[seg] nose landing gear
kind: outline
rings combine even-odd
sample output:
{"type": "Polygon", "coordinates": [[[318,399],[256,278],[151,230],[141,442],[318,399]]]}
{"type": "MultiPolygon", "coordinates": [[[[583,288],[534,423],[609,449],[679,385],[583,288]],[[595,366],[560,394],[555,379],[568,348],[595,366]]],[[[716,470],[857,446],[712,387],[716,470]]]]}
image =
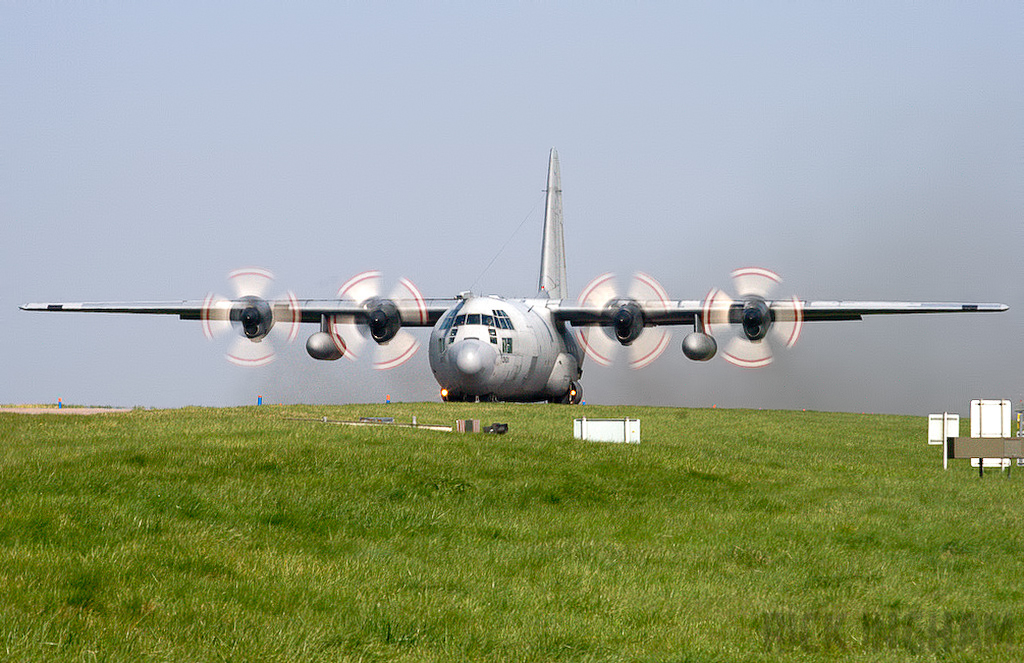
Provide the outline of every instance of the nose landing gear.
{"type": "Polygon", "coordinates": [[[447,389],[442,389],[440,395],[443,402],[479,402],[483,403],[492,402],[499,402],[498,396],[492,394],[476,395],[457,392],[451,392],[447,389]]]}

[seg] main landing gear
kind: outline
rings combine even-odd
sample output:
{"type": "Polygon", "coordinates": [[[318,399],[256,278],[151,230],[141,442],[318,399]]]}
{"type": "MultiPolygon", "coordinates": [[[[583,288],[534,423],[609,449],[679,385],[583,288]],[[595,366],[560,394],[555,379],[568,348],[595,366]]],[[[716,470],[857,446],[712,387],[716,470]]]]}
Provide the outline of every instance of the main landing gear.
{"type": "Polygon", "coordinates": [[[576,382],[571,382],[567,393],[560,400],[552,400],[551,403],[556,403],[577,405],[583,402],[583,386],[576,382]]]}

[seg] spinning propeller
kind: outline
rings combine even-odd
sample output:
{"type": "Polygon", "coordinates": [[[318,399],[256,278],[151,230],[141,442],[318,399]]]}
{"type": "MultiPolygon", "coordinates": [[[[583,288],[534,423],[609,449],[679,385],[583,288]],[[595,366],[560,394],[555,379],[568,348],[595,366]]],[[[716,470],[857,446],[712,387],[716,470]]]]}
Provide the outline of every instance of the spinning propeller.
{"type": "Polygon", "coordinates": [[[627,296],[623,298],[615,286],[615,276],[609,272],[593,280],[580,294],[579,303],[584,306],[594,306],[604,309],[608,324],[602,325],[584,326],[578,334],[586,352],[595,362],[606,366],[611,364],[621,345],[627,347],[630,367],[636,369],[643,368],[659,357],[669,344],[670,332],[664,327],[645,327],[643,310],[652,311],[664,310],[668,303],[668,295],[662,286],[654,279],[646,274],[638,273],[633,276],[627,296]]]}
{"type": "Polygon", "coordinates": [[[419,342],[410,332],[401,329],[402,320],[424,324],[427,318],[427,312],[423,298],[416,286],[408,279],[402,278],[387,298],[380,298],[381,272],[373,270],[358,274],[345,283],[338,291],[338,298],[362,306],[366,314],[357,316],[338,315],[331,318],[330,333],[342,354],[352,360],[357,359],[367,339],[375,341],[374,369],[388,369],[396,367],[408,361],[419,348],[419,342]]]}
{"type": "Polygon", "coordinates": [[[736,269],[731,275],[738,299],[734,299],[721,290],[713,288],[704,301],[702,315],[707,334],[714,336],[720,335],[728,337],[722,354],[727,361],[741,367],[753,368],[766,366],[773,361],[772,343],[780,343],[791,348],[799,337],[803,322],[803,304],[796,297],[786,300],[769,301],[767,297],[781,281],[780,277],[770,270],[759,268],[736,269]]]}
{"type": "Polygon", "coordinates": [[[210,293],[204,301],[201,316],[204,334],[211,339],[221,336],[235,328],[240,334],[231,344],[226,353],[227,360],[241,366],[263,366],[274,360],[276,354],[275,341],[293,342],[298,332],[301,316],[296,296],[290,292],[274,300],[267,300],[264,295],[273,281],[273,276],[269,271],[257,268],[234,270],[227,276],[235,294],[232,300],[210,293]]]}

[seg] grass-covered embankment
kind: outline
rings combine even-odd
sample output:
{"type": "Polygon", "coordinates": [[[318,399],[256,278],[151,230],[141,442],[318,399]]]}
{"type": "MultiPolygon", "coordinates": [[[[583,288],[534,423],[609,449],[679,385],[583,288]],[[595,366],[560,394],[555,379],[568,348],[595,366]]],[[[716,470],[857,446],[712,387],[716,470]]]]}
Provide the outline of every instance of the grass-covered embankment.
{"type": "Polygon", "coordinates": [[[479,660],[538,661],[833,660],[1019,660],[1024,656],[1022,475],[978,477],[962,460],[944,473],[937,447],[927,447],[925,418],[816,413],[521,405],[394,404],[335,407],[268,406],[232,409],[188,409],[81,417],[0,415],[0,652],[13,660],[479,660]],[[461,417],[510,423],[508,436],[464,435],[385,427],[359,428],[292,420],[287,417],[350,419],[369,414],[409,421],[415,413],[420,423],[447,423],[461,417]],[[571,419],[588,415],[640,417],[644,442],[638,446],[574,442],[571,419]]]}

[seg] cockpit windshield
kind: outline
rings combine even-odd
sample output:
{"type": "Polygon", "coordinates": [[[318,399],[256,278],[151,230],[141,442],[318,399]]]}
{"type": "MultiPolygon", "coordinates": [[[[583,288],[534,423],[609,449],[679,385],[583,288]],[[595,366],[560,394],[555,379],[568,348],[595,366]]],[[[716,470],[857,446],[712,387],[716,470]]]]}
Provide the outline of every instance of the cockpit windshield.
{"type": "Polygon", "coordinates": [[[505,311],[499,310],[493,310],[493,315],[477,313],[461,314],[455,315],[451,327],[458,327],[464,325],[483,325],[490,328],[494,328],[510,330],[514,329],[511,320],[505,311]]]}

